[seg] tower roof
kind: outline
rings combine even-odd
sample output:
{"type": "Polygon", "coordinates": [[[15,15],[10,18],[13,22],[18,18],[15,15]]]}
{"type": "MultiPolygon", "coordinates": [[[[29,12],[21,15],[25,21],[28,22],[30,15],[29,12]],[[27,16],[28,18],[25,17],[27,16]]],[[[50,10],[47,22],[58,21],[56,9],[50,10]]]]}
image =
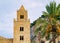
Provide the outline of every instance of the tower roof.
{"type": "Polygon", "coordinates": [[[25,10],[24,6],[22,5],[19,10],[25,10]]]}
{"type": "Polygon", "coordinates": [[[22,8],[24,8],[23,4],[21,7],[22,8]]]}

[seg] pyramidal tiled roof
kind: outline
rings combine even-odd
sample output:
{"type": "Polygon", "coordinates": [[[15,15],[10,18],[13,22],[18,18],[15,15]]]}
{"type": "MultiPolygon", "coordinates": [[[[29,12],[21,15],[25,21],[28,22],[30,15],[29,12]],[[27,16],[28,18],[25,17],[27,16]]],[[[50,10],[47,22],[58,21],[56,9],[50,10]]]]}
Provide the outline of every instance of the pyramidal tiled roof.
{"type": "Polygon", "coordinates": [[[24,9],[24,6],[23,5],[20,7],[24,9]]]}
{"type": "Polygon", "coordinates": [[[19,10],[25,10],[24,6],[22,5],[19,10]]]}

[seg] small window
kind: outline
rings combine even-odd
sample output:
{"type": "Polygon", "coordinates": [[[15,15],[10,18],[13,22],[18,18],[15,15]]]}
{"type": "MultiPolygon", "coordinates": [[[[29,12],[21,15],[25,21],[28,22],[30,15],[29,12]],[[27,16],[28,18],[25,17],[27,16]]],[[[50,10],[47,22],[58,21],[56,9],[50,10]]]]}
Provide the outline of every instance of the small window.
{"type": "Polygon", "coordinates": [[[20,31],[24,31],[24,27],[20,27],[20,31]]]}
{"type": "Polygon", "coordinates": [[[24,40],[24,36],[20,36],[20,40],[24,40]]]}
{"type": "Polygon", "coordinates": [[[24,15],[20,15],[20,19],[24,19],[24,15]]]}

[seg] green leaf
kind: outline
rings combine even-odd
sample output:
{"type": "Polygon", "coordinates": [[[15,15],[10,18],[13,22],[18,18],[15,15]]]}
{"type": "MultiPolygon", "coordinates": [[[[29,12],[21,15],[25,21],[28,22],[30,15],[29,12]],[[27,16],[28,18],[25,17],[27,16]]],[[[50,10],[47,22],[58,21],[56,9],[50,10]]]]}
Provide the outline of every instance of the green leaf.
{"type": "Polygon", "coordinates": [[[41,31],[41,27],[39,27],[35,30],[34,34],[35,33],[36,36],[38,32],[41,31]]]}

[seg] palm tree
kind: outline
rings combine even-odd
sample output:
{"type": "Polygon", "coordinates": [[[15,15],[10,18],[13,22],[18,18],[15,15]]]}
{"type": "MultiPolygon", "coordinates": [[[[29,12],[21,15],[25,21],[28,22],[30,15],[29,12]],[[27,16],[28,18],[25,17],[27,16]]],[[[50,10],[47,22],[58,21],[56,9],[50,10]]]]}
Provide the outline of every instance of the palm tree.
{"type": "Polygon", "coordinates": [[[51,2],[49,6],[48,4],[46,7],[46,11],[47,12],[43,11],[43,15],[37,20],[36,20],[35,24],[37,28],[35,32],[35,34],[36,36],[38,32],[41,31],[41,35],[43,39],[45,36],[45,35],[48,36],[47,39],[51,39],[49,38],[51,31],[53,35],[53,40],[54,38],[53,43],[55,43],[55,39],[54,39],[56,35],[60,34],[60,30],[60,26],[57,21],[60,21],[60,3],[57,7],[56,4],[56,2],[51,2]],[[58,26],[59,28],[57,28],[58,26]],[[41,24],[41,25],[40,26],[40,24],[41,24]],[[43,25],[42,26],[42,24],[43,24],[43,25]],[[55,30],[55,31],[54,32],[54,30],[55,30]]]}
{"type": "MultiPolygon", "coordinates": [[[[58,29],[56,24],[57,24],[57,21],[59,21],[60,20],[60,4],[58,6],[56,6],[56,2],[55,2],[54,1],[50,3],[51,4],[46,6],[46,10],[47,12],[44,11],[42,17],[48,20],[47,20],[49,24],[47,25],[46,33],[48,35],[51,32],[53,33],[53,37],[55,37],[57,32],[60,34],[60,29],[58,29]],[[57,30],[59,30],[57,31],[57,30]],[[58,31],[59,31],[59,32],[58,31]]],[[[55,43],[55,40],[52,42],[55,43]]]]}
{"type": "Polygon", "coordinates": [[[39,16],[38,21],[37,19],[35,26],[36,24],[36,29],[34,33],[35,33],[36,36],[40,31],[40,35],[38,35],[38,39],[41,39],[39,40],[40,42],[45,40],[40,40],[45,37],[46,31],[46,27],[48,23],[47,22],[44,18],[40,17],[39,16]]]}

